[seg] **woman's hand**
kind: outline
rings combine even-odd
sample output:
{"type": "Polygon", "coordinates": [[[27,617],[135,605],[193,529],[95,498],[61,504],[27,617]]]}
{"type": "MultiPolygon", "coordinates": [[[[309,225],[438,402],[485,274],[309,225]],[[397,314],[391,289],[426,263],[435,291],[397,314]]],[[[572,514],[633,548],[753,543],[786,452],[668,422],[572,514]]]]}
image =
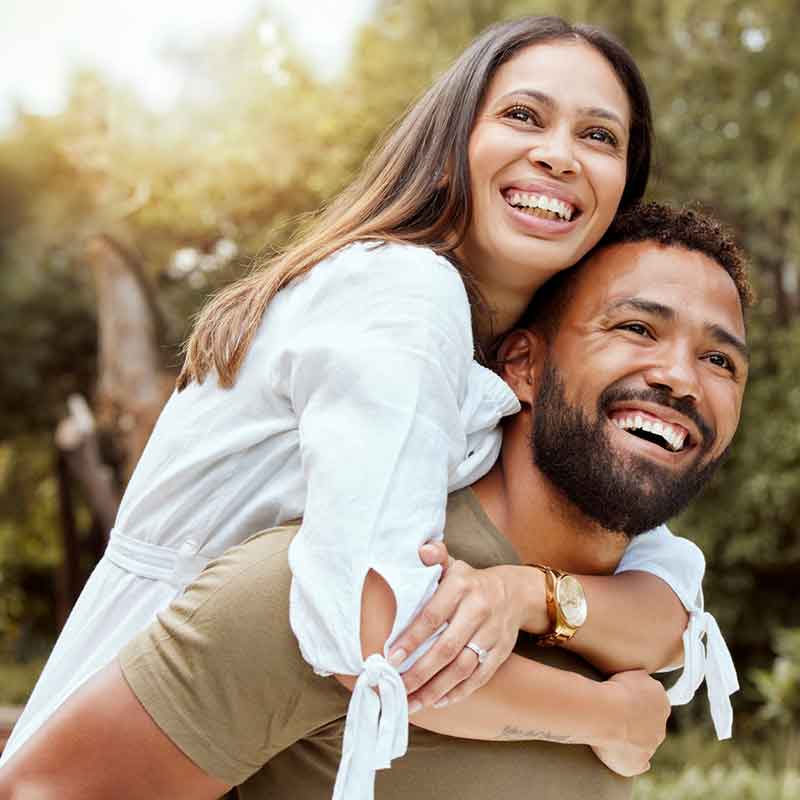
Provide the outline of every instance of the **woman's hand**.
{"type": "Polygon", "coordinates": [[[535,571],[513,566],[501,566],[477,570],[463,562],[449,559],[445,545],[429,543],[420,548],[420,555],[425,565],[440,564],[445,568],[439,587],[427,605],[393,645],[390,658],[397,666],[446,623],[446,627],[430,650],[403,675],[412,711],[429,706],[441,706],[464,698],[486,683],[513,650],[521,624],[530,614],[528,593],[535,585],[535,571]],[[488,653],[481,665],[476,653],[465,646],[471,641],[488,653]]]}
{"type": "Polygon", "coordinates": [[[625,777],[630,777],[644,773],[650,768],[650,760],[666,735],[666,725],[671,709],[665,690],[660,683],[641,670],[617,673],[604,684],[614,694],[623,711],[624,724],[615,726],[612,740],[605,744],[592,746],[593,750],[600,760],[613,771],[625,777]]]}

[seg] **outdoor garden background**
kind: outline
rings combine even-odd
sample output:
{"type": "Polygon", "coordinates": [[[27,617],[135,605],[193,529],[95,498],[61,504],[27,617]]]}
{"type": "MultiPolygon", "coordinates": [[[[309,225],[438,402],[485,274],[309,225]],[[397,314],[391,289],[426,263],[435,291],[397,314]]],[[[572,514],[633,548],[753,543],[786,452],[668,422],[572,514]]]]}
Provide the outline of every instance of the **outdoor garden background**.
{"type": "Polygon", "coordinates": [[[617,34],[635,54],[651,90],[658,138],[651,199],[701,203],[732,225],[750,254],[761,299],[749,325],[753,362],[744,415],[732,456],[713,484],[673,528],[699,543],[707,556],[706,600],[732,647],[741,680],[733,742],[714,742],[704,694],[674,714],[671,737],[636,790],[637,800],[775,799],[800,798],[800,603],[800,380],[800,4],[795,0],[735,0],[494,2],[490,0],[400,0],[374,3],[372,14],[356,33],[346,66],[331,74],[314,67],[278,15],[262,8],[239,27],[164,53],[185,78],[178,102],[167,112],[155,112],[129,87],[87,67],[74,73],[66,109],[47,116],[22,111],[0,134],[0,706],[22,705],[75,594],[103,544],[116,500],[179,363],[179,346],[206,294],[243,273],[254,257],[281,246],[301,222],[349,180],[382,131],[482,28],[496,20],[528,13],[554,13],[603,26],[617,34]]]}

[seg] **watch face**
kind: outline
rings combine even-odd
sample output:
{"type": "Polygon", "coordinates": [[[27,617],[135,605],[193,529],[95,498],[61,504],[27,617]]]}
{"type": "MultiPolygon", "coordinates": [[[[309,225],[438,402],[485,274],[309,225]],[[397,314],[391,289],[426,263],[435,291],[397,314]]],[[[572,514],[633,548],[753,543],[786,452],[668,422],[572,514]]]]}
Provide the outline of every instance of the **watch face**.
{"type": "Polygon", "coordinates": [[[574,628],[580,627],[585,622],[587,615],[587,605],[583,589],[580,583],[574,576],[566,575],[559,582],[557,588],[557,596],[559,605],[564,618],[568,625],[574,628]]]}

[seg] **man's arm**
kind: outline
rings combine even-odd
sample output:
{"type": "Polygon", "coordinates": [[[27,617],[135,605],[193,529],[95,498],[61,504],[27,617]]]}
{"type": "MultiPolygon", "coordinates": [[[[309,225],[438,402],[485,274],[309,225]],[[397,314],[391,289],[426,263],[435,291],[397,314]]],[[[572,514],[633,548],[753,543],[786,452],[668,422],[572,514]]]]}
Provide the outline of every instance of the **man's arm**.
{"type": "Polygon", "coordinates": [[[151,800],[164,797],[173,800],[215,800],[232,788],[223,781],[207,774],[189,759],[156,725],[128,686],[118,665],[115,661],[89,681],[69,699],[53,716],[0,770],[0,800],[136,800],[151,800]]]}
{"type": "Polygon", "coordinates": [[[688,615],[681,601],[669,585],[652,573],[632,571],[609,576],[580,576],[588,602],[589,614],[586,622],[563,647],[580,655],[606,675],[626,670],[642,669],[649,673],[681,665],[683,657],[682,635],[688,624],[688,615]]]}

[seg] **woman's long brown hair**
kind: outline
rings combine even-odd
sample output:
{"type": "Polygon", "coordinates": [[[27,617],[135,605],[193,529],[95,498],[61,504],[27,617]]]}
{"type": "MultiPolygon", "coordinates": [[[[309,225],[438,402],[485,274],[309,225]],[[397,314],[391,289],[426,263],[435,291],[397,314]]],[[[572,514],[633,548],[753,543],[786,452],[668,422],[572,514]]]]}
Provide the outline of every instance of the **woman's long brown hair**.
{"type": "Polygon", "coordinates": [[[478,37],[378,145],[358,177],[319,214],[312,228],[279,256],[260,265],[255,271],[215,294],[201,311],[187,344],[184,364],[176,382],[179,391],[195,380],[200,384],[213,369],[222,387],[231,388],[267,306],[275,294],[331,254],[356,241],[394,241],[426,246],[450,259],[461,272],[474,305],[480,296],[470,284],[470,276],[453,255],[470,223],[472,211],[468,149],[469,137],[487,88],[496,70],[524,47],[564,39],[581,40],[594,47],[607,59],[626,91],[632,108],[626,181],[620,207],[625,208],[642,197],[648,179],[652,142],[652,126],[649,98],[642,78],[630,53],[609,34],[591,26],[572,25],[557,17],[529,17],[492,26],[478,37]]]}

